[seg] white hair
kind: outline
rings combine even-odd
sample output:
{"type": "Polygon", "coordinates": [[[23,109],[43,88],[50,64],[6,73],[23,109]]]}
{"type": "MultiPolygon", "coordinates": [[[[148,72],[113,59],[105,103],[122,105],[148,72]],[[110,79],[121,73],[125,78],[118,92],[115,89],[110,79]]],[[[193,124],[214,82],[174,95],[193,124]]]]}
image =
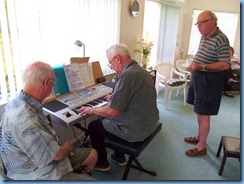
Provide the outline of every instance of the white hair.
{"type": "Polygon", "coordinates": [[[27,66],[24,71],[22,76],[24,84],[29,84],[38,85],[43,82],[44,79],[53,75],[53,71],[51,66],[48,64],[40,61],[36,61],[27,66]]]}
{"type": "Polygon", "coordinates": [[[130,49],[124,44],[119,44],[121,43],[113,45],[107,49],[106,53],[107,57],[111,58],[117,55],[124,56],[131,56],[130,49]]]}

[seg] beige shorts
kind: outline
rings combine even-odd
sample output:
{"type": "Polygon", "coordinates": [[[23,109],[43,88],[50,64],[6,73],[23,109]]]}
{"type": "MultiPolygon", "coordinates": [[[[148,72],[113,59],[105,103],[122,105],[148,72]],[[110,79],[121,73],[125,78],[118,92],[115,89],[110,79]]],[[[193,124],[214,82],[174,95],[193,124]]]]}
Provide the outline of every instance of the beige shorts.
{"type": "Polygon", "coordinates": [[[77,181],[82,180],[95,180],[95,179],[88,175],[73,173],[75,172],[68,172],[70,173],[66,173],[61,179],[60,177],[60,180],[69,181],[73,180],[77,181]]]}
{"type": "MultiPolygon", "coordinates": [[[[76,171],[80,171],[82,168],[83,163],[89,155],[91,152],[92,148],[76,148],[73,156],[70,156],[70,161],[72,166],[75,172],[76,171]]],[[[73,172],[68,172],[59,179],[62,180],[66,180],[64,181],[73,180],[93,180],[95,179],[86,174],[80,174],[73,172]]]]}
{"type": "Polygon", "coordinates": [[[82,163],[84,162],[91,152],[92,148],[76,148],[73,156],[70,156],[70,161],[72,166],[74,170],[74,171],[79,170],[80,170],[83,164],[82,163]]]}

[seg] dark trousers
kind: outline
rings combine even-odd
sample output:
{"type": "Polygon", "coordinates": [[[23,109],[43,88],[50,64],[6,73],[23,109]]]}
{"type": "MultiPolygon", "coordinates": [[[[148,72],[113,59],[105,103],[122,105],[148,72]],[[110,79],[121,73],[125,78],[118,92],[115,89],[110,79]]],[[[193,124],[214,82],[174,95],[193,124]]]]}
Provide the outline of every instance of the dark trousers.
{"type": "MultiPolygon", "coordinates": [[[[124,140],[106,131],[103,126],[102,121],[103,120],[97,119],[99,120],[95,120],[89,123],[88,130],[89,135],[92,146],[98,153],[98,159],[97,164],[100,165],[106,162],[107,160],[107,153],[106,148],[104,142],[105,138],[111,137],[113,139],[124,140]]],[[[124,156],[124,154],[119,152],[114,152],[117,158],[118,157],[124,156]]]]}

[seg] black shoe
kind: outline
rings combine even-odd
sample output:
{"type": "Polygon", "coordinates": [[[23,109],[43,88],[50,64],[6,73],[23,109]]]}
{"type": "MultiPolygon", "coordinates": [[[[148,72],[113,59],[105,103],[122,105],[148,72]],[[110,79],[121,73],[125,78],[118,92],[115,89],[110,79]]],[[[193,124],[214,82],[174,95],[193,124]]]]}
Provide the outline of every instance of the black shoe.
{"type": "Polygon", "coordinates": [[[233,85],[241,83],[240,82],[236,80],[232,79],[228,80],[228,84],[227,82],[228,85],[233,85]]]}
{"type": "Polygon", "coordinates": [[[96,166],[94,168],[95,171],[100,171],[105,172],[110,170],[111,168],[108,161],[107,161],[103,164],[96,164],[96,166]]]}
{"type": "Polygon", "coordinates": [[[112,155],[111,153],[111,160],[120,166],[121,166],[121,167],[126,165],[127,163],[126,159],[124,155],[120,157],[115,157],[117,156],[113,153],[112,155]]]}

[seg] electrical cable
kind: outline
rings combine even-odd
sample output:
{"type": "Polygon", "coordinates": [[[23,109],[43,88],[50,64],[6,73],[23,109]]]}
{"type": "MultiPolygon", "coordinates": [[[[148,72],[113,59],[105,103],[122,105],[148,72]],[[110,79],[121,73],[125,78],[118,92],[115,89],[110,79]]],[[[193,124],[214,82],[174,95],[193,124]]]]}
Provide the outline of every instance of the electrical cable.
{"type": "MultiPolygon", "coordinates": [[[[88,133],[86,129],[86,128],[79,126],[80,127],[76,127],[82,131],[80,132],[84,132],[85,136],[82,142],[80,141],[76,135],[75,131],[74,130],[74,126],[72,126],[72,130],[76,140],[80,145],[80,147],[86,146],[85,145],[88,135],[88,133]]],[[[84,119],[84,123],[86,126],[86,119],[84,119]]]]}

